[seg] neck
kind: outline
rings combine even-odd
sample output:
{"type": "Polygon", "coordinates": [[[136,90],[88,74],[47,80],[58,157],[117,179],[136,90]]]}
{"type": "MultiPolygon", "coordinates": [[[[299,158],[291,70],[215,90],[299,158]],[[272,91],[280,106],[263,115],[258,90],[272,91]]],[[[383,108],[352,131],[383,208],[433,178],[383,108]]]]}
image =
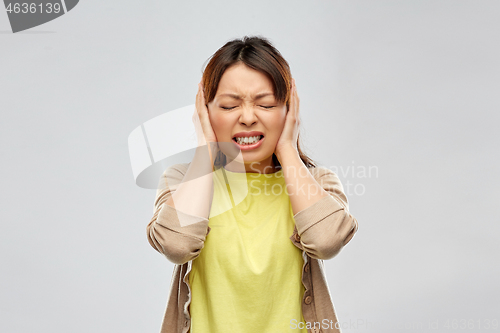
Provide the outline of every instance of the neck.
{"type": "Polygon", "coordinates": [[[258,173],[265,174],[274,173],[279,171],[279,167],[274,164],[272,156],[264,161],[256,162],[243,163],[233,160],[225,165],[224,168],[229,171],[239,173],[258,173]]]}

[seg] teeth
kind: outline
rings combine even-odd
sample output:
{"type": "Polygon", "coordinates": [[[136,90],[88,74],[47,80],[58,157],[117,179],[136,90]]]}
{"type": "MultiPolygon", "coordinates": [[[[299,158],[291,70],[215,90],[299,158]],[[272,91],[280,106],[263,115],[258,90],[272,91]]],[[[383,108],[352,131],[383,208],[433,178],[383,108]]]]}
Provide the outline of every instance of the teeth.
{"type": "Polygon", "coordinates": [[[237,137],[236,139],[239,144],[252,144],[258,142],[260,138],[260,134],[259,136],[245,137],[237,137]]]}

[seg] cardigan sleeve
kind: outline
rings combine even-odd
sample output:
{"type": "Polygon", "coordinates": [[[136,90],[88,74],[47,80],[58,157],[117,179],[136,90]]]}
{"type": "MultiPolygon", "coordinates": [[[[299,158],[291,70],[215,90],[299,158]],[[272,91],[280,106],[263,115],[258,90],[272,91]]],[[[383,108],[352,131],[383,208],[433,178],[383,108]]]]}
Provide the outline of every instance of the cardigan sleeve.
{"type": "Polygon", "coordinates": [[[330,259],[336,256],[347,243],[351,240],[358,229],[358,222],[349,211],[349,207],[348,200],[344,192],[343,187],[337,175],[332,171],[324,167],[318,167],[310,169],[315,179],[330,196],[321,199],[312,205],[294,215],[295,223],[302,247],[310,257],[317,259],[330,259]]]}
{"type": "Polygon", "coordinates": [[[199,256],[200,253],[210,229],[208,225],[209,219],[184,213],[166,204],[167,200],[170,198],[181,183],[187,170],[188,164],[176,164],[169,167],[161,176],[155,199],[153,216],[147,227],[147,237],[149,242],[154,249],[165,256],[171,262],[181,265],[199,256]]]}

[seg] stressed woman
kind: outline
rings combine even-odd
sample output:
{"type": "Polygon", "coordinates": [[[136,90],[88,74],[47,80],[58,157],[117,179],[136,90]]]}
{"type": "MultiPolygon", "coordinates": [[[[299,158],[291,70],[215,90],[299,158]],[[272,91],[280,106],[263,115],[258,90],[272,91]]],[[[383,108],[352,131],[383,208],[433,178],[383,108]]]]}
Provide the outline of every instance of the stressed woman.
{"type": "Polygon", "coordinates": [[[299,141],[299,96],[287,62],[266,38],[259,37],[246,37],[228,42],[213,55],[203,73],[196,98],[196,108],[193,119],[199,145],[192,161],[171,166],[162,175],[156,197],[153,217],[147,228],[148,240],[155,249],[175,264],[167,306],[160,333],[211,333],[340,332],[336,315],[323,268],[323,260],[333,258],[352,239],[358,228],[357,221],[349,212],[347,198],[337,175],[326,167],[317,166],[301,149],[299,141]]]}

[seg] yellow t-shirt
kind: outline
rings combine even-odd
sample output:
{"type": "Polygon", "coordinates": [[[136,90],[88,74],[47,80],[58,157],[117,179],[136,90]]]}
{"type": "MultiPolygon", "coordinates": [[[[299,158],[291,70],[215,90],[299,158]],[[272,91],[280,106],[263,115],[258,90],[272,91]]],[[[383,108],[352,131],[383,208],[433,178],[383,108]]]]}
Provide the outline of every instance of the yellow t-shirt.
{"type": "Polygon", "coordinates": [[[209,220],[210,231],[199,256],[193,261],[189,279],[192,295],[190,306],[191,322],[190,333],[269,333],[284,332],[307,333],[301,307],[304,290],[301,278],[303,264],[302,251],[293,245],[289,238],[294,229],[293,213],[289,197],[285,190],[285,181],[282,170],[271,174],[243,173],[232,172],[222,168],[214,171],[214,195],[209,220]],[[300,321],[304,329],[298,329],[300,321]]]}

